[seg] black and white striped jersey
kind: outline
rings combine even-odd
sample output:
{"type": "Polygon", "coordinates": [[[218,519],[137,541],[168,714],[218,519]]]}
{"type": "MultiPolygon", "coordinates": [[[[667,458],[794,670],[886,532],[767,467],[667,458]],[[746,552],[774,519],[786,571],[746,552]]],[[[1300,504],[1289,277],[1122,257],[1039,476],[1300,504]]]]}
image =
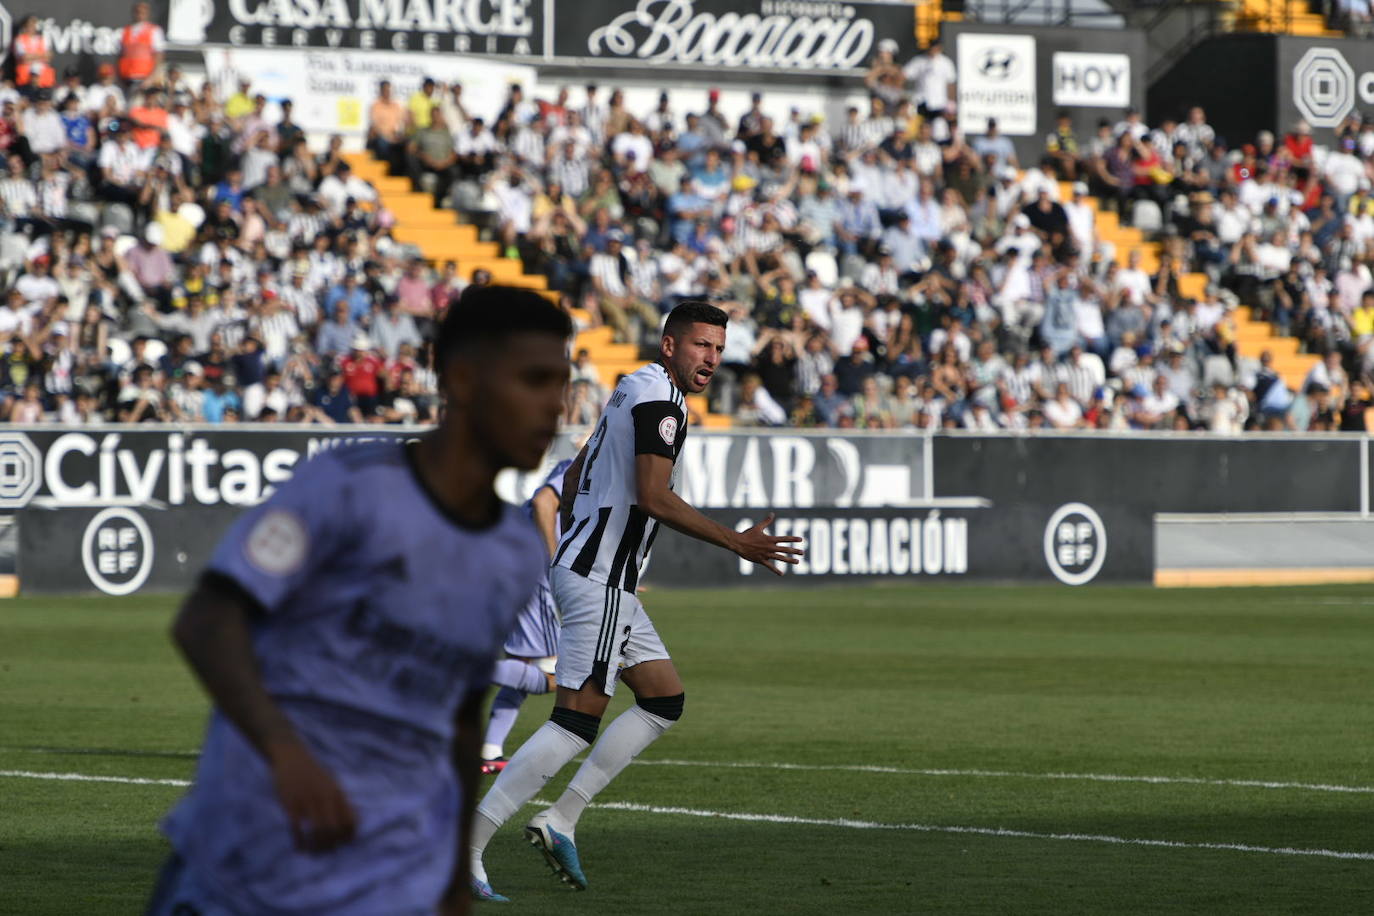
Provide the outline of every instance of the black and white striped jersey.
{"type": "Polygon", "coordinates": [[[622,379],[606,403],[600,422],[587,444],[587,452],[577,484],[571,523],[561,541],[553,562],[589,579],[634,593],[659,525],[636,506],[636,455],[657,454],[676,462],[686,436],[685,398],[661,364],[652,363],[622,379]]]}

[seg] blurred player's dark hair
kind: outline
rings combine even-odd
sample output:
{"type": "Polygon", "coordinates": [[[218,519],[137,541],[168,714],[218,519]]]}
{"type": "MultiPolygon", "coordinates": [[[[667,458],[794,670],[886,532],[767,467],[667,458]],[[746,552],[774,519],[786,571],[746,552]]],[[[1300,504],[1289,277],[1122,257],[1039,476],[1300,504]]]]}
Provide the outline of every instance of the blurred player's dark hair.
{"type": "Polygon", "coordinates": [[[664,327],[664,335],[675,336],[686,330],[690,325],[700,323],[725,328],[728,323],[728,316],[723,310],[705,301],[691,300],[679,303],[669,314],[664,327]]]}
{"type": "Polygon", "coordinates": [[[476,349],[498,346],[508,337],[522,333],[549,333],[568,339],[574,334],[570,317],[538,293],[524,288],[497,286],[468,287],[449,309],[437,331],[434,343],[436,368],[441,369],[456,355],[472,352],[476,349]]]}

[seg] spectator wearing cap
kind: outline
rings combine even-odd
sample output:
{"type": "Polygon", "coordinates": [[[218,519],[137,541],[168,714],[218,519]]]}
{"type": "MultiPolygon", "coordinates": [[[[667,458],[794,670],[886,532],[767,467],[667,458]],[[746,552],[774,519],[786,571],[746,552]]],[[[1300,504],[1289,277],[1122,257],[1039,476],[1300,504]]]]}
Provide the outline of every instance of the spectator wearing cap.
{"type": "Polygon", "coordinates": [[[339,369],[353,398],[364,417],[371,417],[376,409],[381,389],[381,376],[386,366],[374,349],[374,343],[367,334],[359,332],[351,342],[349,352],[338,360],[339,369]]]}
{"type": "Polygon", "coordinates": [[[142,185],[147,173],[148,159],[121,125],[112,128],[110,137],[102,144],[98,160],[101,176],[101,181],[98,193],[103,200],[125,204],[132,207],[137,205],[142,185]]]}
{"type": "Polygon", "coordinates": [[[170,418],[178,422],[189,423],[205,422],[205,401],[206,397],[204,371],[200,364],[193,360],[188,360],[182,366],[168,390],[168,407],[170,418]]]}

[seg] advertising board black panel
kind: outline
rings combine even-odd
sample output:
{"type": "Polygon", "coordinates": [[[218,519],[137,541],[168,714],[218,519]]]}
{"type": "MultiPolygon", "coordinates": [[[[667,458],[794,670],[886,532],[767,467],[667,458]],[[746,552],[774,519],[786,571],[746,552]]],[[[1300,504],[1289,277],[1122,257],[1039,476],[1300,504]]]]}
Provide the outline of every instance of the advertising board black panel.
{"type": "Polygon", "coordinates": [[[544,0],[331,0],[327,2],[283,2],[271,0],[170,0],[169,39],[178,45],[223,44],[245,47],[320,48],[512,55],[527,57],[544,53],[544,0]]]}
{"type": "MultiPolygon", "coordinates": [[[[39,28],[53,56],[53,65],[60,74],[66,67],[76,67],[87,80],[92,79],[99,62],[113,62],[119,57],[121,29],[132,21],[131,3],[94,0],[51,0],[26,6],[15,3],[0,3],[0,48],[10,49],[13,37],[25,15],[31,13],[39,17],[39,28]]],[[[167,22],[167,0],[151,3],[151,20],[165,26],[167,22]]]]}
{"type": "Polygon", "coordinates": [[[1022,501],[1054,502],[1070,500],[1140,507],[1153,512],[1219,512],[1358,511],[1361,438],[1218,439],[1191,436],[1175,438],[1053,437],[954,437],[937,437],[934,443],[935,496],[976,493],[1000,505],[1022,501]]]}
{"type": "Polygon", "coordinates": [[[913,5],[902,2],[839,2],[797,0],[588,0],[556,5],[553,54],[557,58],[592,58],[627,66],[648,66],[695,70],[795,70],[817,77],[832,73],[867,69],[879,41],[889,38],[898,44],[898,60],[903,62],[915,53],[913,5]]]}
{"type": "MultiPolygon", "coordinates": [[[[731,554],[665,529],[657,540],[647,574],[647,582],[681,587],[778,586],[802,587],[811,582],[839,583],[881,579],[913,582],[935,580],[1058,582],[1074,585],[1096,582],[1149,582],[1154,573],[1154,545],[1151,513],[1117,505],[1070,502],[1059,505],[1019,503],[981,508],[895,509],[819,509],[778,512],[771,531],[804,537],[809,555],[780,578],[731,554]]],[[[760,520],[757,514],[731,510],[713,510],[707,513],[719,523],[741,531],[760,520]]]]}
{"type": "Polygon", "coordinates": [[[217,542],[239,512],[233,508],[151,508],[111,507],[103,508],[29,508],[18,513],[18,546],[17,571],[24,594],[100,593],[122,596],[139,592],[172,592],[187,590],[210,557],[217,542]]]}
{"type": "Polygon", "coordinates": [[[1286,129],[1292,117],[1281,118],[1278,107],[1280,71],[1277,58],[1278,38],[1271,35],[1236,33],[1209,38],[1193,48],[1150,85],[1148,93],[1147,118],[1152,126],[1167,117],[1182,119],[1193,105],[1205,109],[1208,122],[1231,149],[1238,149],[1242,143],[1252,142],[1259,129],[1286,129]]]}
{"type": "Polygon", "coordinates": [[[866,69],[881,39],[897,41],[900,61],[914,55],[914,7],[903,0],[860,0],[844,3],[814,0],[565,0],[334,0],[330,2],[279,2],[275,0],[170,0],[169,39],[178,46],[225,45],[248,48],[322,48],[497,55],[564,63],[601,62],[614,67],[713,71],[725,74],[795,71],[816,80],[828,74],[854,75],[866,69]]]}
{"type": "Polygon", "coordinates": [[[1300,116],[1311,125],[1316,143],[1329,144],[1335,140],[1335,130],[1348,116],[1365,116],[1374,106],[1374,43],[1367,40],[1332,40],[1324,38],[1285,37],[1275,37],[1273,68],[1276,76],[1277,120],[1266,126],[1282,136],[1300,116]]]}

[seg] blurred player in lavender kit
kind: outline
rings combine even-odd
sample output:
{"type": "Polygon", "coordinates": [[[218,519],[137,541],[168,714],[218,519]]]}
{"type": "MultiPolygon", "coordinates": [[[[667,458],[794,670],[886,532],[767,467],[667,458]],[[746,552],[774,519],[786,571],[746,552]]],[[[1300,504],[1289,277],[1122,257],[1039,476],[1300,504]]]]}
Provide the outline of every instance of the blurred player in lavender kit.
{"type": "MultiPolygon", "coordinates": [[[[532,598],[519,614],[515,628],[505,645],[506,659],[497,664],[493,679],[501,688],[493,699],[486,733],[481,753],[484,773],[497,773],[504,767],[503,745],[516,720],[520,706],[528,695],[547,693],[555,688],[552,664],[557,653],[558,620],[546,570],[532,598]]],[[[570,459],[557,463],[523,507],[543,538],[551,558],[556,551],[560,532],[558,514],[565,473],[572,463],[570,459]]]]}
{"type": "Polygon", "coordinates": [[[360,444],[324,452],[231,527],[175,621],[173,637],[215,703],[194,785],[163,823],[174,850],[147,909],[151,916],[250,914],[360,916],[452,916],[470,911],[467,853],[480,762],[481,700],[504,642],[547,565],[545,545],[525,515],[496,497],[493,481],[502,467],[536,468],[555,435],[569,372],[569,318],[535,293],[491,287],[470,291],[445,316],[435,343],[446,410],[438,427],[414,442],[360,444]]]}
{"type": "Polygon", "coordinates": [[[659,359],[622,379],[607,402],[600,423],[567,472],[561,509],[564,530],[549,578],[562,617],[556,671],[557,697],[552,716],[512,757],[478,807],[472,834],[471,867],[473,895],[482,900],[505,900],[489,884],[481,857],[490,838],[572,758],[591,745],[592,750],[554,806],[533,817],[525,829],[526,838],[540,850],[559,878],[581,890],[587,885],[575,847],[575,826],[587,804],[644,749],[678,720],[684,709],[684,687],[664,645],[636,595],[639,575],[661,523],[780,573],[779,563],[795,564],[802,551],[790,545],[801,538],[768,535],[771,515],[751,529],[740,533],[708,519],[672,491],[672,478],[686,434],[685,394],[701,392],[711,380],[724,347],[727,315],[705,302],[685,302],[673,309],[664,326],[659,359]],[[597,741],[600,720],[620,679],[635,693],[636,704],[616,718],[597,741]]]}

